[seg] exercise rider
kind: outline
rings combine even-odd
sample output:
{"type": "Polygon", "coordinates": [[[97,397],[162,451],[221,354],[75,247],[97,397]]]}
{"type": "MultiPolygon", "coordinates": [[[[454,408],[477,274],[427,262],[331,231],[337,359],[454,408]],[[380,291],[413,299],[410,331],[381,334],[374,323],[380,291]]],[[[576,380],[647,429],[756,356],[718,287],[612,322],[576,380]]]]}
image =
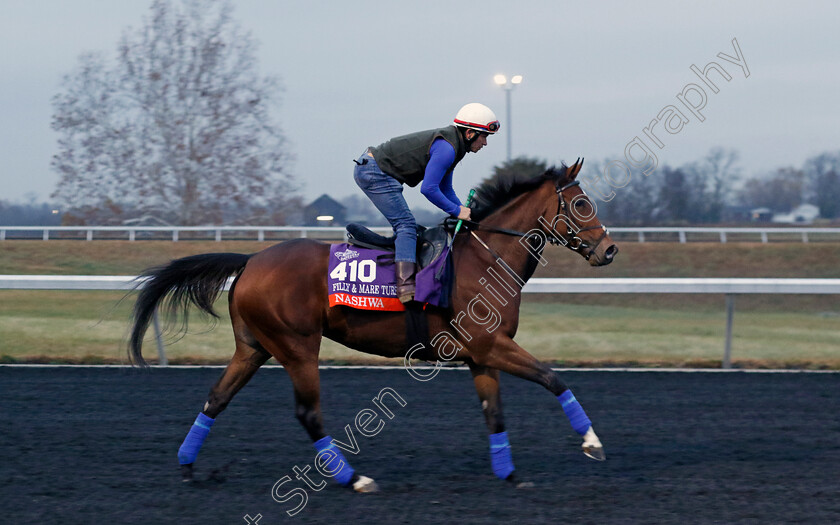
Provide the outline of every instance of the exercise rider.
{"type": "Polygon", "coordinates": [[[404,184],[413,187],[421,183],[421,193],[433,204],[450,215],[462,219],[470,219],[470,209],[462,205],[452,186],[453,169],[468,152],[477,152],[487,144],[487,136],[498,131],[500,124],[495,115],[488,107],[478,103],[470,103],[460,108],[451,126],[418,132],[394,138],[375,147],[369,147],[356,162],[354,173],[355,181],[392,226],[396,236],[396,279],[398,298],[404,303],[413,300],[415,290],[416,222],[402,194],[404,184]]]}

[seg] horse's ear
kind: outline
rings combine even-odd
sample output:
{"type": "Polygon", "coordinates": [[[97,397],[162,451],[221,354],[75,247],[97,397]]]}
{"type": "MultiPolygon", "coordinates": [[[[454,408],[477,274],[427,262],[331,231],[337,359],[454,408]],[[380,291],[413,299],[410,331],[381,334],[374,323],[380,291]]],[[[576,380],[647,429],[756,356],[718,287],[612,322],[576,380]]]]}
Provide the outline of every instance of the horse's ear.
{"type": "Polygon", "coordinates": [[[583,158],[578,158],[576,162],[572,166],[567,169],[567,180],[571,182],[575,180],[581,169],[583,164],[584,160],[583,158]]]}

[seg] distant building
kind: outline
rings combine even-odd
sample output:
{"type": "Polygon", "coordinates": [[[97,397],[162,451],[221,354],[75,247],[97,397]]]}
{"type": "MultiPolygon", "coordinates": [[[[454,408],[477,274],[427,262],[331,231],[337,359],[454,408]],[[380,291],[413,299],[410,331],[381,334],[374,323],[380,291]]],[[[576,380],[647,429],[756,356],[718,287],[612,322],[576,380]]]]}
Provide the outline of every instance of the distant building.
{"type": "Polygon", "coordinates": [[[750,220],[754,222],[770,222],[773,217],[773,212],[769,208],[763,207],[755,208],[750,211],[750,220]]]}
{"type": "Polygon", "coordinates": [[[810,224],[819,217],[819,209],[817,206],[810,204],[801,204],[788,213],[784,214],[775,214],[772,219],[772,222],[776,223],[793,224],[810,224]]]}
{"type": "Polygon", "coordinates": [[[307,226],[344,226],[346,223],[346,208],[341,204],[324,193],[303,209],[303,224],[307,226]]]}
{"type": "Polygon", "coordinates": [[[722,218],[723,222],[732,223],[741,223],[753,220],[752,210],[749,206],[739,205],[728,205],[723,208],[722,218]]]}

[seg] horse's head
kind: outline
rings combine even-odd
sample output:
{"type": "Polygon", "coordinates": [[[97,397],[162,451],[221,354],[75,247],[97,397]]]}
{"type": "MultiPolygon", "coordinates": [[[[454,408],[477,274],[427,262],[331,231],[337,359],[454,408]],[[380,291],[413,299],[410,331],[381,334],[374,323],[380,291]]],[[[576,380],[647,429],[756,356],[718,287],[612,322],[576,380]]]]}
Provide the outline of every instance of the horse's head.
{"type": "Polygon", "coordinates": [[[528,238],[535,254],[540,253],[547,243],[565,246],[581,255],[593,266],[601,266],[611,263],[619,250],[597,218],[595,205],[586,195],[576,179],[584,161],[580,159],[570,167],[552,168],[540,176],[524,180],[514,175],[505,175],[487,180],[477,190],[477,204],[472,211],[472,220],[482,223],[481,230],[528,238]],[[532,229],[526,233],[509,228],[532,229]]]}
{"type": "Polygon", "coordinates": [[[583,256],[593,266],[603,266],[611,263],[618,252],[618,248],[610,237],[606,228],[598,221],[596,206],[585,193],[576,179],[583,165],[583,160],[579,159],[573,165],[554,170],[549,180],[553,180],[555,197],[547,200],[545,209],[539,221],[542,229],[548,236],[549,242],[561,244],[583,256]]]}

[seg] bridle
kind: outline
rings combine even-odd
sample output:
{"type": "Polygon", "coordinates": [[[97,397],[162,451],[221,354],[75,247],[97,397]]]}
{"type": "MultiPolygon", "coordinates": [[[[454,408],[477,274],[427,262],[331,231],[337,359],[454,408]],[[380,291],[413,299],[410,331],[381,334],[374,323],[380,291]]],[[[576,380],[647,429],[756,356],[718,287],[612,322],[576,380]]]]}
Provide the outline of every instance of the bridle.
{"type": "MultiPolygon", "coordinates": [[[[565,223],[568,240],[562,239],[555,235],[551,234],[546,235],[548,242],[553,245],[564,245],[571,250],[579,253],[588,261],[597,248],[607,235],[609,231],[603,225],[599,226],[581,227],[571,211],[571,203],[574,198],[567,204],[564,194],[567,189],[580,185],[579,181],[575,180],[563,186],[555,185],[555,191],[558,197],[558,204],[553,227],[559,219],[565,223]],[[588,231],[601,229],[602,233],[592,247],[578,236],[580,232],[588,231]]],[[[483,226],[478,222],[463,220],[465,225],[475,239],[499,261],[502,257],[489,246],[476,234],[476,230],[513,236],[521,238],[528,238],[529,244],[536,235],[515,230],[483,226]]]]}
{"type": "MultiPolygon", "coordinates": [[[[588,261],[597,248],[607,235],[608,231],[606,227],[602,225],[582,228],[574,218],[574,213],[570,213],[571,209],[571,204],[574,200],[574,198],[567,204],[563,192],[568,189],[579,185],[580,181],[575,180],[561,187],[556,186],[556,192],[558,196],[558,206],[555,218],[561,218],[561,210],[567,230],[566,234],[571,238],[565,245],[570,249],[579,253],[588,261]],[[577,233],[600,229],[603,231],[592,247],[577,235],[577,233]],[[588,248],[588,250],[585,254],[581,251],[588,248]],[[571,229],[574,224],[575,230],[571,229]]],[[[554,236],[549,234],[548,239],[550,244],[557,245],[562,243],[554,236]]]]}

